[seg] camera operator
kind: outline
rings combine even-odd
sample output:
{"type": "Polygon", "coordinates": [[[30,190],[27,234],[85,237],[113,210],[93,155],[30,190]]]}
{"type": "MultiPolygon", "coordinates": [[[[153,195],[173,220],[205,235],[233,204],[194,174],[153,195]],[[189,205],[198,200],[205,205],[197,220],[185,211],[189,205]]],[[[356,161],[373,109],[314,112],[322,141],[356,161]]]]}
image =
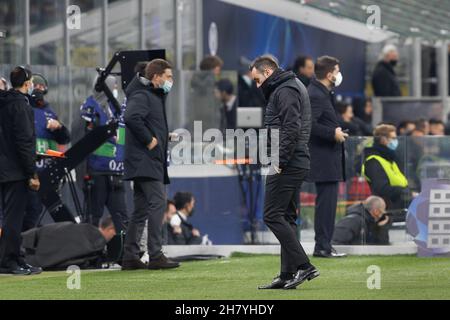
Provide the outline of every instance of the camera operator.
{"type": "MultiPolygon", "coordinates": [[[[107,207],[114,222],[115,228],[118,234],[126,229],[126,224],[128,219],[125,198],[125,188],[123,179],[124,165],[124,156],[125,126],[123,120],[123,116],[125,109],[125,105],[123,105],[119,117],[119,125],[116,136],[112,137],[88,157],[87,166],[87,174],[85,178],[85,196],[88,202],[89,212],[92,224],[98,227],[99,222],[103,215],[105,206],[107,207]]],[[[92,94],[80,108],[81,117],[86,123],[86,131],[92,130],[96,127],[105,125],[110,122],[114,114],[114,109],[107,97],[103,92],[98,92],[94,89],[92,94]]],[[[104,82],[116,98],[118,96],[116,77],[108,76],[104,82]]]]}
{"type": "Polygon", "coordinates": [[[346,216],[336,223],[333,239],[333,244],[342,245],[389,245],[389,228],[391,224],[389,216],[385,214],[386,212],[386,203],[381,197],[373,196],[369,196],[364,202],[350,206],[347,210],[346,216]]]}
{"type": "MultiPolygon", "coordinates": [[[[45,96],[48,92],[48,86],[47,81],[42,75],[33,74],[33,93],[28,97],[34,113],[34,121],[36,136],[36,150],[38,154],[44,154],[49,150],[60,150],[62,146],[68,144],[71,138],[69,131],[64,124],[60,122],[57,115],[49,103],[45,100],[45,96]]],[[[29,201],[27,205],[22,231],[26,231],[35,227],[38,221],[43,208],[42,202],[36,191],[29,190],[29,201]]],[[[36,164],[38,173],[47,167],[48,158],[38,156],[36,164]]]]}

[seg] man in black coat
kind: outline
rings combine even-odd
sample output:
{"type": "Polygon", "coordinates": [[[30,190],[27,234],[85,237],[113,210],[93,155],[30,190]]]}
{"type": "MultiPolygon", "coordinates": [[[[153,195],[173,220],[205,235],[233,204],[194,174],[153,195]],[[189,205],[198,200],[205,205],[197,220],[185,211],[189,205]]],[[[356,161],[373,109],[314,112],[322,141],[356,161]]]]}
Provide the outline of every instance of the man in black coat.
{"type": "Polygon", "coordinates": [[[106,216],[100,220],[98,227],[85,223],[62,222],[46,225],[42,227],[30,229],[22,234],[23,238],[23,247],[25,254],[25,258],[27,262],[45,269],[54,270],[63,270],[72,265],[77,265],[83,268],[94,268],[101,264],[101,258],[106,245],[117,234],[111,216],[106,216]]]}
{"type": "Polygon", "coordinates": [[[337,113],[335,109],[335,98],[333,89],[342,83],[342,76],[339,70],[339,61],[334,57],[324,56],[317,59],[315,66],[315,72],[316,78],[312,79],[308,89],[311,104],[312,118],[312,124],[311,137],[309,145],[311,154],[311,169],[308,181],[315,183],[317,194],[315,209],[315,219],[314,223],[315,235],[315,243],[314,256],[321,257],[340,257],[345,255],[337,253],[331,245],[337,205],[338,189],[338,183],[345,179],[344,148],[343,144],[348,136],[339,126],[337,113]]]}
{"type": "Polygon", "coordinates": [[[181,245],[198,245],[202,243],[202,237],[198,229],[194,228],[192,224],[187,219],[192,216],[194,212],[195,202],[195,198],[191,193],[187,192],[177,192],[174,196],[174,202],[177,210],[176,214],[172,217],[170,222],[171,232],[170,237],[171,235],[172,244],[181,245]],[[182,232],[177,232],[178,229],[182,232]]]}
{"type": "Polygon", "coordinates": [[[238,77],[238,107],[262,107],[264,104],[264,98],[262,92],[259,90],[251,77],[251,72],[247,70],[247,73],[243,74],[238,77]]]}
{"type": "Polygon", "coordinates": [[[216,84],[216,89],[215,93],[217,98],[221,101],[222,105],[221,112],[221,121],[220,128],[224,133],[226,129],[236,129],[237,121],[237,97],[234,93],[234,87],[229,79],[220,79],[216,84]]]}
{"type": "Polygon", "coordinates": [[[134,184],[134,200],[135,210],[130,219],[125,240],[122,270],[148,269],[162,269],[178,267],[179,264],[168,259],[162,252],[162,226],[164,213],[166,206],[166,192],[165,185],[170,183],[167,170],[167,157],[169,136],[165,104],[166,97],[173,84],[172,66],[166,61],[161,59],[156,59],[149,62],[145,70],[145,78],[138,74],[126,89],[127,99],[127,108],[124,118],[126,126],[125,159],[124,163],[125,167],[124,176],[126,180],[132,180],[134,184]],[[148,220],[148,252],[150,260],[148,266],[139,261],[139,243],[146,220],[148,220]]]}
{"type": "Polygon", "coordinates": [[[400,88],[398,80],[394,68],[397,64],[398,60],[398,52],[395,46],[391,45],[386,45],[383,49],[382,56],[383,54],[383,59],[377,63],[372,76],[372,84],[375,96],[390,96],[392,97],[401,96],[400,88]]]}
{"type": "Polygon", "coordinates": [[[294,63],[293,70],[293,71],[297,76],[302,83],[307,87],[309,86],[310,82],[314,75],[314,62],[312,57],[308,56],[298,56],[294,63]]]}
{"type": "Polygon", "coordinates": [[[256,83],[262,90],[267,101],[264,120],[265,126],[269,132],[273,131],[279,135],[279,145],[277,150],[271,146],[272,163],[266,181],[264,209],[264,221],[280,242],[281,246],[281,272],[270,284],[260,287],[260,289],[288,289],[295,288],[306,280],[310,280],[318,276],[319,272],[310,262],[303,248],[297,239],[296,210],[298,190],[309,171],[310,165],[308,146],[311,126],[311,113],[308,95],[305,87],[296,77],[293,72],[281,70],[275,60],[268,56],[262,56],[255,59],[250,68],[252,76],[256,83]],[[275,158],[278,151],[278,165],[275,158]]]}
{"type": "Polygon", "coordinates": [[[339,245],[389,245],[389,233],[390,221],[389,216],[385,215],[386,205],[384,201],[381,197],[373,196],[369,196],[364,202],[353,205],[348,208],[346,214],[336,225],[333,237],[333,243],[339,245]]]}
{"type": "Polygon", "coordinates": [[[41,273],[41,269],[30,266],[20,257],[21,233],[29,189],[38,191],[40,186],[39,180],[36,171],[36,141],[33,112],[26,95],[31,93],[33,89],[31,71],[21,66],[15,68],[11,73],[10,80],[13,88],[9,91],[0,91],[0,191],[3,215],[2,235],[0,239],[0,273],[8,273],[24,275],[41,273]]]}

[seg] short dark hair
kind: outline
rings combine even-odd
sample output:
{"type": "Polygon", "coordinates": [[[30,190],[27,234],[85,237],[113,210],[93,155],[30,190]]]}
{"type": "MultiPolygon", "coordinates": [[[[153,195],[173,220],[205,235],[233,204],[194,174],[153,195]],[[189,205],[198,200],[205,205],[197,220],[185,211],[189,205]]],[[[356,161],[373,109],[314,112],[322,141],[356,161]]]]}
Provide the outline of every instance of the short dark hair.
{"type": "Polygon", "coordinates": [[[408,125],[413,124],[415,125],[415,122],[410,120],[404,120],[400,122],[397,127],[397,134],[400,134],[400,132],[402,129],[406,129],[408,125]]]}
{"type": "Polygon", "coordinates": [[[134,69],[135,74],[138,73],[142,76],[146,75],[145,74],[145,70],[148,63],[148,61],[141,61],[137,63],[134,69]]]}
{"type": "Polygon", "coordinates": [[[417,131],[421,131],[421,132],[425,133],[426,126],[427,122],[429,125],[429,123],[426,119],[422,118],[415,121],[416,129],[417,131]]]}
{"type": "Polygon", "coordinates": [[[180,210],[184,208],[187,204],[191,202],[193,198],[193,194],[189,192],[177,192],[174,196],[173,201],[174,199],[175,206],[177,210],[180,210]]]}
{"type": "Polygon", "coordinates": [[[174,205],[176,208],[175,202],[169,199],[168,198],[166,205],[166,211],[168,210],[170,205],[174,205]]]}
{"type": "Polygon", "coordinates": [[[317,59],[317,60],[315,64],[315,74],[317,79],[321,80],[325,78],[326,78],[327,74],[334,71],[336,65],[339,65],[339,60],[333,57],[329,56],[322,56],[317,59]]]}
{"type": "Polygon", "coordinates": [[[209,56],[205,56],[200,63],[199,68],[200,66],[200,70],[205,71],[210,71],[216,68],[217,67],[222,67],[224,63],[222,59],[218,56],[207,55],[209,56]]]}
{"type": "Polygon", "coordinates": [[[251,64],[249,68],[250,72],[254,68],[260,72],[264,72],[264,70],[268,68],[268,69],[275,70],[279,68],[279,66],[277,62],[276,62],[274,58],[268,55],[264,55],[256,58],[251,64]]]}
{"type": "Polygon", "coordinates": [[[32,79],[32,71],[22,66],[17,66],[11,71],[10,76],[10,82],[12,87],[16,89],[22,87],[26,81],[28,81],[32,79]]]}
{"type": "Polygon", "coordinates": [[[438,119],[433,118],[429,120],[429,124],[432,125],[442,125],[446,126],[445,125],[443,121],[438,119]]]}
{"type": "Polygon", "coordinates": [[[107,215],[103,217],[102,217],[99,223],[99,227],[102,229],[106,229],[111,227],[114,226],[113,220],[111,216],[112,215],[107,215]]]}
{"type": "Polygon", "coordinates": [[[295,72],[299,72],[298,71],[301,66],[302,68],[305,67],[307,59],[308,60],[314,61],[312,60],[314,59],[310,56],[303,56],[304,55],[297,57],[297,58],[294,63],[293,67],[293,71],[295,72]]]}
{"type": "Polygon", "coordinates": [[[155,75],[162,75],[165,71],[167,69],[172,69],[172,68],[171,64],[167,61],[163,59],[154,59],[147,64],[145,70],[145,77],[149,80],[151,81],[155,75]]]}
{"type": "Polygon", "coordinates": [[[342,101],[338,101],[336,104],[336,108],[339,114],[341,115],[345,113],[349,107],[352,107],[352,105],[348,103],[346,103],[342,101]]]}
{"type": "Polygon", "coordinates": [[[230,95],[233,94],[234,90],[234,87],[232,83],[229,79],[220,79],[216,84],[217,89],[221,92],[224,92],[230,95]]]}
{"type": "Polygon", "coordinates": [[[400,122],[398,126],[399,129],[405,128],[410,124],[416,124],[413,121],[409,120],[404,120],[400,122]]]}

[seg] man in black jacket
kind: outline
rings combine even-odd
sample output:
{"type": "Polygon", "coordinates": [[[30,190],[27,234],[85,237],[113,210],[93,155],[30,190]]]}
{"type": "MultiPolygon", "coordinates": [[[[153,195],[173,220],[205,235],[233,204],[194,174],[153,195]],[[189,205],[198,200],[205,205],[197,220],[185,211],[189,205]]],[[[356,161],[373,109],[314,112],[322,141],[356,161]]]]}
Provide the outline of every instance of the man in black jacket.
{"type": "Polygon", "coordinates": [[[133,81],[129,84],[126,90],[127,98],[127,108],[124,118],[126,126],[125,159],[124,163],[125,167],[124,175],[126,180],[132,180],[134,184],[134,201],[135,209],[129,222],[125,243],[122,270],[148,269],[162,269],[178,267],[179,264],[166,258],[162,251],[162,226],[164,213],[166,206],[166,194],[165,185],[170,183],[167,170],[167,156],[169,135],[165,105],[166,97],[173,84],[172,66],[166,61],[161,59],[155,59],[148,63],[145,72],[145,78],[137,74],[133,81]],[[148,220],[148,252],[150,260],[148,266],[139,261],[139,243],[146,220],[148,220]]]}
{"type": "Polygon", "coordinates": [[[9,91],[0,91],[0,191],[3,214],[3,222],[2,235],[0,239],[0,272],[24,275],[40,273],[41,269],[30,266],[20,257],[21,233],[28,197],[28,189],[38,191],[40,186],[35,164],[36,154],[36,142],[33,111],[26,96],[32,92],[32,74],[30,70],[20,66],[15,68],[11,73],[10,80],[13,88],[9,91]]]}
{"type": "Polygon", "coordinates": [[[394,45],[389,44],[384,47],[382,53],[383,56],[381,61],[378,62],[374,70],[372,77],[372,84],[375,97],[376,96],[390,96],[394,97],[397,96],[401,96],[400,88],[396,74],[394,68],[397,64],[398,60],[398,51],[394,45]]]}
{"type": "Polygon", "coordinates": [[[318,270],[312,265],[297,238],[296,209],[298,190],[308,173],[310,166],[308,146],[311,124],[311,113],[308,95],[305,86],[296,78],[295,73],[283,71],[271,57],[263,56],[255,59],[250,68],[252,76],[256,83],[262,90],[267,101],[264,120],[266,129],[279,133],[279,150],[271,150],[271,157],[278,152],[278,165],[273,160],[266,183],[264,210],[264,221],[280,242],[281,246],[281,273],[270,284],[260,287],[260,289],[290,289],[296,287],[305,281],[313,279],[319,275],[318,270]]]}
{"type": "Polygon", "coordinates": [[[389,245],[389,231],[390,221],[389,216],[385,215],[386,205],[384,201],[381,197],[374,196],[370,196],[363,202],[350,206],[347,210],[346,216],[341,219],[336,225],[333,237],[333,243],[339,245],[389,245]]]}
{"type": "Polygon", "coordinates": [[[195,201],[194,197],[191,193],[187,192],[177,192],[174,196],[174,200],[175,206],[177,210],[176,214],[172,217],[170,222],[171,232],[171,239],[173,244],[180,245],[198,245],[202,243],[202,238],[198,229],[194,228],[192,224],[187,219],[193,215],[195,205],[195,201]],[[181,232],[177,231],[181,229],[181,232]]]}
{"type": "Polygon", "coordinates": [[[335,105],[334,88],[340,85],[342,81],[342,76],[339,70],[339,61],[334,57],[324,56],[317,59],[315,67],[316,78],[312,79],[308,89],[311,104],[312,118],[312,126],[310,143],[311,161],[311,169],[308,181],[315,183],[317,194],[315,209],[315,219],[314,223],[315,235],[315,242],[314,257],[341,257],[346,255],[337,253],[331,245],[334,228],[335,217],[336,213],[339,181],[345,180],[344,148],[343,144],[348,136],[339,126],[335,105]]]}
{"type": "Polygon", "coordinates": [[[294,63],[293,70],[293,71],[297,76],[302,83],[307,87],[309,86],[310,82],[314,75],[314,62],[312,57],[308,56],[303,56],[304,55],[297,57],[297,58],[294,63]]]}

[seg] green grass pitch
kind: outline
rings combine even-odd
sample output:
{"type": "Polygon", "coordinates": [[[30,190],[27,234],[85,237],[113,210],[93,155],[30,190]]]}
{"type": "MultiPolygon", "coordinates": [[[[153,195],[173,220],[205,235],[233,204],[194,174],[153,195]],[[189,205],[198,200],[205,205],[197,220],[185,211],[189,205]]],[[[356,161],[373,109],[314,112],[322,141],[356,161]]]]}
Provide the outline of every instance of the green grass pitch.
{"type": "Polygon", "coordinates": [[[68,273],[62,272],[46,272],[37,276],[0,276],[0,299],[162,299],[201,299],[238,299],[296,299],[301,300],[314,299],[450,299],[450,258],[418,258],[414,256],[355,256],[336,260],[312,258],[312,263],[318,267],[321,273],[319,277],[300,286],[295,290],[257,290],[257,286],[270,281],[277,274],[279,266],[279,257],[270,255],[257,255],[235,254],[229,259],[194,262],[185,262],[179,269],[160,271],[81,271],[81,290],[67,290],[68,273]],[[367,279],[371,276],[367,272],[367,268],[372,265],[378,266],[381,271],[381,288],[369,290],[367,286],[367,279]]]}

